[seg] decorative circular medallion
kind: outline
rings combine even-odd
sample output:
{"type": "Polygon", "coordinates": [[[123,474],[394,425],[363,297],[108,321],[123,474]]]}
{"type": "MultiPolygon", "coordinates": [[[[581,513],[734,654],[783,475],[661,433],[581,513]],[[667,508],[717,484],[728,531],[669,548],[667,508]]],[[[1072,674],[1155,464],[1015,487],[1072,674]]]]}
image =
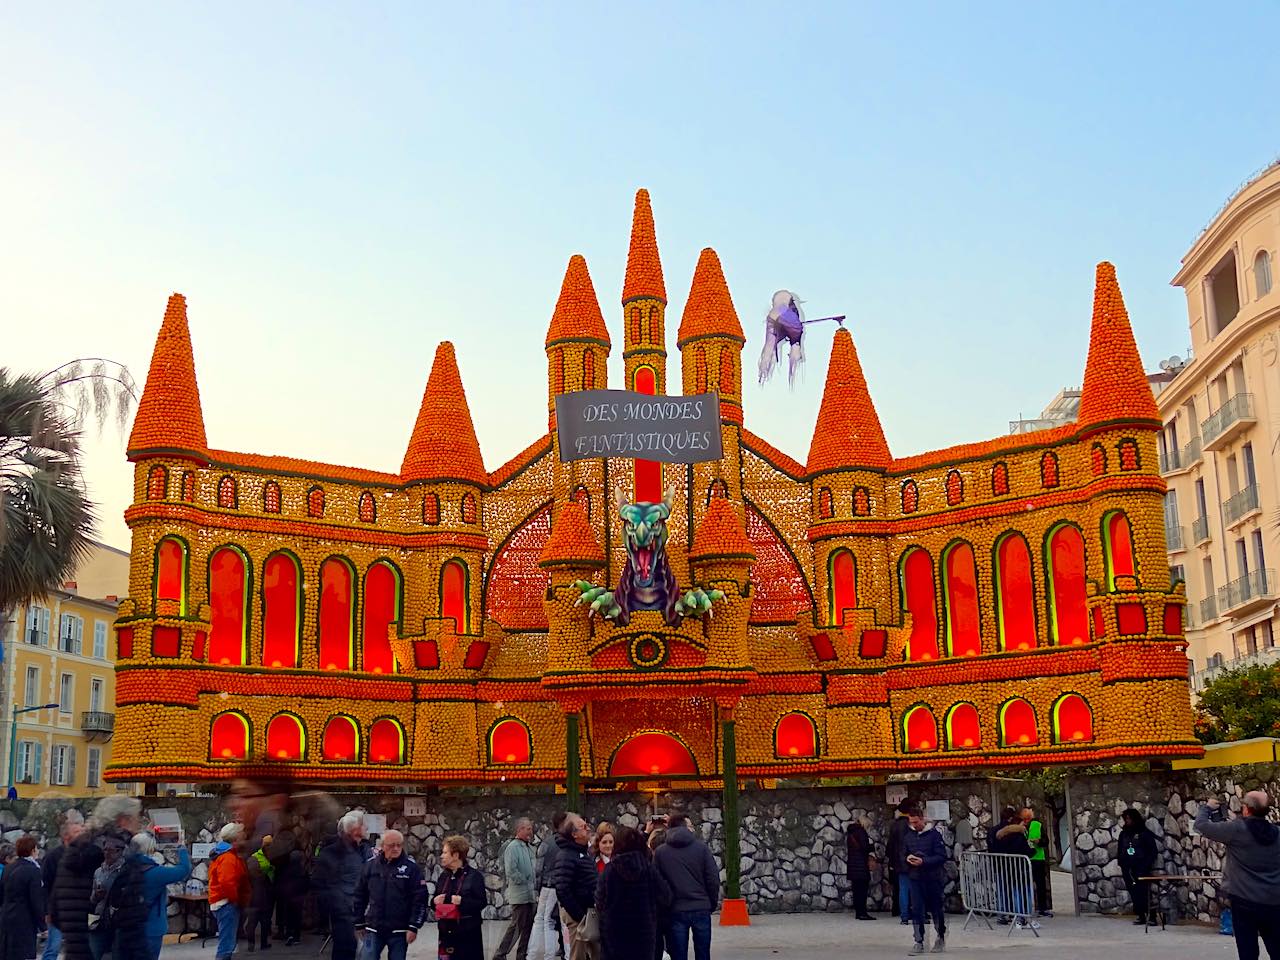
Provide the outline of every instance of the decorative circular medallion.
{"type": "Polygon", "coordinates": [[[630,642],[628,650],[631,662],[639,669],[655,669],[660,667],[666,662],[668,655],[668,647],[661,637],[653,634],[641,634],[630,642]]]}

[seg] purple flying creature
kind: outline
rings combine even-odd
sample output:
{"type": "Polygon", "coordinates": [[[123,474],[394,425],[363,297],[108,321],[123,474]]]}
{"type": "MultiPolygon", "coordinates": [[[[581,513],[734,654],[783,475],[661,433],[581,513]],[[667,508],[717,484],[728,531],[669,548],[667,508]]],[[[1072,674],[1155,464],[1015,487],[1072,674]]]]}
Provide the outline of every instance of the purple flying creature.
{"type": "Polygon", "coordinates": [[[788,384],[793,388],[797,372],[802,367],[804,360],[803,338],[805,325],[834,319],[842,326],[846,316],[825,317],[818,320],[805,320],[802,302],[794,293],[784,289],[776,292],[772,299],[772,307],[766,318],[764,344],[758,366],[759,383],[763,385],[768,382],[779,359],[779,348],[784,341],[789,344],[788,363],[788,384]]]}

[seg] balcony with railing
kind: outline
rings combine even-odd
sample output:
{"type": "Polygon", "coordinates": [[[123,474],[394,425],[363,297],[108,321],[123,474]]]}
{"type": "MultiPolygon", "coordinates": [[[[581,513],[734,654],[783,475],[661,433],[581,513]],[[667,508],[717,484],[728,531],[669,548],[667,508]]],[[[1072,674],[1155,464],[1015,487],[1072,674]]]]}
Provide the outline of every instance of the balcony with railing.
{"type": "Polygon", "coordinates": [[[1192,678],[1192,686],[1198,693],[1210,682],[1228,670],[1245,669],[1254,666],[1267,666],[1280,662],[1280,645],[1261,648],[1252,653],[1247,653],[1230,660],[1225,660],[1219,655],[1211,660],[1204,670],[1196,671],[1192,678]]]}
{"type": "Polygon", "coordinates": [[[114,733],[114,713],[97,711],[89,711],[81,713],[81,731],[87,735],[101,735],[109,738],[114,733]]]}
{"type": "Polygon", "coordinates": [[[1175,474],[1189,469],[1202,459],[1202,440],[1198,437],[1193,439],[1180,449],[1168,450],[1160,454],[1160,472],[1164,475],[1175,474]]]}
{"type": "Polygon", "coordinates": [[[1212,595],[1201,600],[1199,604],[1199,609],[1198,624],[1205,625],[1215,620],[1219,617],[1217,598],[1212,595]]]}
{"type": "Polygon", "coordinates": [[[1218,594],[1218,606],[1222,613],[1237,616],[1247,613],[1275,599],[1277,595],[1275,570],[1268,569],[1253,571],[1219,589],[1218,594]]]}
{"type": "Polygon", "coordinates": [[[1259,499],[1258,488],[1256,484],[1250,484],[1223,502],[1224,519],[1227,526],[1231,526],[1242,521],[1259,510],[1259,499]]]}
{"type": "Polygon", "coordinates": [[[1191,528],[1192,534],[1191,539],[1191,543],[1197,545],[1206,541],[1209,539],[1208,519],[1207,516],[1202,516],[1194,520],[1191,528]]]}
{"type": "Polygon", "coordinates": [[[1166,522],[1166,543],[1168,552],[1177,552],[1185,549],[1183,529],[1180,525],[1170,525],[1166,522]]]}
{"type": "Polygon", "coordinates": [[[1253,395],[1248,393],[1238,393],[1227,401],[1206,420],[1201,423],[1201,433],[1204,451],[1211,451],[1223,447],[1246,428],[1256,422],[1253,395]]]}

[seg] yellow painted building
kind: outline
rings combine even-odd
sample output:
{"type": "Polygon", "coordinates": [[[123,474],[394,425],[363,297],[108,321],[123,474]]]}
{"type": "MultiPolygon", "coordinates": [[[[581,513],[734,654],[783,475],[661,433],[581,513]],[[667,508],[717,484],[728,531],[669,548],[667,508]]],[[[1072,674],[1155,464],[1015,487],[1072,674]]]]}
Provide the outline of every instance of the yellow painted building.
{"type": "Polygon", "coordinates": [[[104,783],[102,774],[110,759],[114,722],[116,638],[111,626],[117,614],[118,596],[126,592],[128,553],[97,543],[81,567],[89,575],[84,584],[69,580],[62,589],[14,609],[0,625],[3,654],[4,698],[0,726],[3,765],[0,769],[6,789],[12,781],[21,799],[42,796],[89,796],[119,792],[119,787],[104,783]]]}

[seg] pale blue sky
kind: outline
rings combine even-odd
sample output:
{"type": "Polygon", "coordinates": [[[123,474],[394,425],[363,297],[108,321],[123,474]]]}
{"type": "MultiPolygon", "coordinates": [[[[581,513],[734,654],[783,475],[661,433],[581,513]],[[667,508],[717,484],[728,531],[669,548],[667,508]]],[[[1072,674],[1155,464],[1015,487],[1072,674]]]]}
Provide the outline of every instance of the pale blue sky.
{"type": "MultiPolygon", "coordinates": [[[[1240,181],[1277,155],[1280,12],[1274,3],[1239,5],[1226,14],[1203,4],[855,4],[383,5],[10,4],[0,15],[0,321],[5,366],[40,369],[77,355],[110,355],[143,378],[168,293],[186,293],[211,445],[397,470],[438,340],[454,339],[487,465],[493,469],[545,429],[544,333],[569,255],[585,254],[616,343],[611,371],[620,369],[620,293],[634,189],[650,188],[669,293],[670,370],[678,365],[674,334],[700,247],[717,248],[747,334],[752,368],[771,292],[785,286],[806,297],[811,315],[847,312],[892,450],[899,455],[1000,434],[1082,375],[1095,261],[1114,261],[1149,366],[1188,345],[1184,298],[1167,284],[1191,241],[1240,181]]],[[[746,391],[748,425],[803,461],[816,413],[831,331],[814,330],[805,384],[790,394],[782,381],[746,391]]],[[[121,514],[130,490],[121,437],[91,443],[88,483],[103,505],[104,538],[127,546],[121,514]]]]}

